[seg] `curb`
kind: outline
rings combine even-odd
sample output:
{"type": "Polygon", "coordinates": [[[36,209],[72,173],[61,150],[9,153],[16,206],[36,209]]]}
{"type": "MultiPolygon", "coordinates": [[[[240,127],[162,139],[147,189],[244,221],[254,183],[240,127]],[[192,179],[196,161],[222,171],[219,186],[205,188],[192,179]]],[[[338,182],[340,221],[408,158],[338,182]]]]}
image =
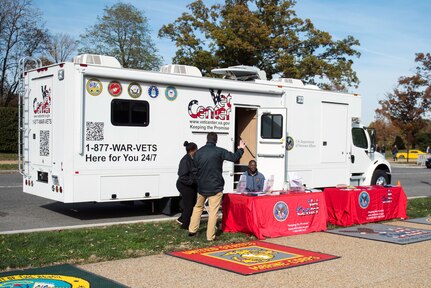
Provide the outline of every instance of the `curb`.
{"type": "Polygon", "coordinates": [[[391,167],[394,168],[400,168],[417,169],[427,169],[426,166],[412,165],[401,165],[403,164],[397,165],[391,164],[391,167]]]}
{"type": "Polygon", "coordinates": [[[0,170],[0,174],[19,174],[19,171],[17,170],[0,170]]]}
{"type": "MultiPolygon", "coordinates": [[[[148,223],[163,222],[175,221],[177,216],[169,217],[171,216],[169,216],[155,218],[151,219],[135,220],[127,221],[113,222],[99,223],[87,224],[67,226],[53,227],[39,228],[20,230],[0,231],[0,235],[20,234],[22,233],[45,232],[51,232],[65,230],[69,230],[85,228],[95,228],[100,227],[120,225],[129,224],[148,223]]],[[[204,219],[209,218],[207,214],[203,214],[200,219],[204,219]]],[[[222,216],[219,212],[218,217],[222,216]]]]}

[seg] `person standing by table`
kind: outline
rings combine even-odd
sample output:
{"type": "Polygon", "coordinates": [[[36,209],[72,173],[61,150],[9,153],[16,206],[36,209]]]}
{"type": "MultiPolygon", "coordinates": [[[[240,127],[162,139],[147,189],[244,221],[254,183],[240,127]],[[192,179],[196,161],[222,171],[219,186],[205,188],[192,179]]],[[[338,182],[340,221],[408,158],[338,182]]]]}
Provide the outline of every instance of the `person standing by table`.
{"type": "Polygon", "coordinates": [[[181,224],[181,229],[188,229],[194,205],[195,205],[197,196],[197,179],[196,174],[197,170],[194,164],[193,158],[198,148],[196,144],[192,142],[190,143],[186,141],[184,144],[187,153],[181,160],[179,164],[178,173],[178,179],[176,183],[176,186],[182,197],[182,212],[181,216],[176,221],[181,224]]]}
{"type": "Polygon", "coordinates": [[[393,161],[397,161],[397,157],[398,151],[397,145],[393,145],[392,149],[393,161]]]}
{"type": "Polygon", "coordinates": [[[246,188],[245,188],[247,192],[259,192],[263,191],[265,179],[264,175],[257,170],[257,162],[254,160],[250,160],[248,166],[248,170],[243,173],[243,174],[246,178],[246,188]]]}
{"type": "Polygon", "coordinates": [[[198,184],[198,192],[196,205],[194,206],[191,220],[189,228],[189,236],[195,236],[199,228],[201,217],[206,199],[208,199],[209,205],[208,214],[207,239],[209,241],[215,240],[217,215],[222,200],[224,185],[224,181],[222,171],[223,162],[226,161],[236,162],[241,158],[244,152],[245,144],[241,139],[238,149],[234,154],[224,149],[216,146],[218,135],[214,132],[207,133],[207,141],[206,145],[199,149],[196,154],[194,160],[197,168],[198,184]]]}

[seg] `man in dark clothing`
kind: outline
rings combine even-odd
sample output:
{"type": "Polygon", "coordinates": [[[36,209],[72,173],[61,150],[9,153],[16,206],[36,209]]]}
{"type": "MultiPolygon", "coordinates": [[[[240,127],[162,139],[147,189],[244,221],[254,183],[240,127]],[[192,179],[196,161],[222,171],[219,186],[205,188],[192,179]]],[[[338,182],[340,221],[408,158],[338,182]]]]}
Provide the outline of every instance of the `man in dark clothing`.
{"type": "Polygon", "coordinates": [[[186,141],[184,144],[187,154],[181,159],[178,170],[178,178],[176,186],[182,197],[182,206],[182,212],[181,216],[176,221],[181,224],[181,229],[188,229],[194,205],[195,205],[197,196],[197,186],[196,169],[193,160],[193,158],[197,150],[197,145],[194,143],[190,143],[186,141]]]}
{"type": "Polygon", "coordinates": [[[197,168],[198,186],[198,193],[196,205],[193,209],[193,212],[189,228],[189,235],[191,236],[195,235],[199,228],[200,221],[206,199],[208,199],[209,205],[207,235],[207,240],[211,241],[215,239],[217,215],[221,203],[224,186],[224,181],[222,173],[222,169],[224,160],[235,162],[241,158],[244,152],[245,144],[241,139],[238,149],[234,154],[224,149],[216,146],[217,140],[218,138],[216,133],[210,132],[207,136],[207,144],[198,150],[194,159],[197,168]]]}
{"type": "Polygon", "coordinates": [[[257,170],[257,164],[255,160],[249,160],[248,170],[243,173],[243,174],[246,178],[246,191],[249,192],[259,192],[263,191],[265,179],[264,175],[257,170]]]}

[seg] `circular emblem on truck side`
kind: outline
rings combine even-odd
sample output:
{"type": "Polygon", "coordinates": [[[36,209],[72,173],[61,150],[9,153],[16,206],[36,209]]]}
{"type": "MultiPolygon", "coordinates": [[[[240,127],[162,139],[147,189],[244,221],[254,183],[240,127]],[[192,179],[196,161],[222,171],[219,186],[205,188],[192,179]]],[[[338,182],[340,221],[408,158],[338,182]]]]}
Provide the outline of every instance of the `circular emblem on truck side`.
{"type": "Polygon", "coordinates": [[[89,94],[93,96],[97,96],[100,95],[103,89],[102,83],[97,79],[93,78],[88,80],[86,86],[86,90],[89,94]]]}
{"type": "Polygon", "coordinates": [[[169,101],[173,101],[176,100],[178,94],[176,88],[173,86],[168,86],[165,91],[165,95],[166,97],[169,101]]]}
{"type": "Polygon", "coordinates": [[[370,197],[368,193],[369,192],[363,191],[359,194],[359,199],[358,199],[360,207],[363,209],[369,208],[368,207],[370,203],[370,197]]]}
{"type": "Polygon", "coordinates": [[[289,214],[289,209],[287,205],[284,201],[278,201],[274,206],[273,211],[274,217],[277,221],[282,222],[286,220],[289,214]]]}
{"type": "Polygon", "coordinates": [[[148,95],[152,98],[157,98],[159,94],[159,90],[157,86],[153,85],[151,85],[148,89],[148,95]]]}
{"type": "Polygon", "coordinates": [[[138,98],[140,97],[142,93],[142,89],[139,83],[135,82],[133,82],[129,84],[128,89],[128,94],[133,98],[138,98]]]}
{"type": "Polygon", "coordinates": [[[115,81],[111,81],[108,86],[108,91],[111,96],[116,97],[120,96],[122,92],[122,87],[120,82],[113,80],[115,81]]]}
{"type": "Polygon", "coordinates": [[[286,139],[286,149],[289,151],[293,149],[294,145],[294,139],[290,136],[289,135],[286,139]]]}

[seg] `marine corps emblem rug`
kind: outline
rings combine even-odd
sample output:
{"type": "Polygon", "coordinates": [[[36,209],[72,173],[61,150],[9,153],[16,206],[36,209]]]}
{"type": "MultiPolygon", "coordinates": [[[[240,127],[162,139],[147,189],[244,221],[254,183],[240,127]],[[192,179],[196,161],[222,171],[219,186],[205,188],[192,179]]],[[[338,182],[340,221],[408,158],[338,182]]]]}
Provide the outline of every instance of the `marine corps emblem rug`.
{"type": "Polygon", "coordinates": [[[248,275],[289,268],[335,259],[340,257],[331,255],[291,247],[269,243],[261,241],[247,242],[217,246],[188,250],[167,253],[168,255],[218,268],[243,275],[248,275]]]}

